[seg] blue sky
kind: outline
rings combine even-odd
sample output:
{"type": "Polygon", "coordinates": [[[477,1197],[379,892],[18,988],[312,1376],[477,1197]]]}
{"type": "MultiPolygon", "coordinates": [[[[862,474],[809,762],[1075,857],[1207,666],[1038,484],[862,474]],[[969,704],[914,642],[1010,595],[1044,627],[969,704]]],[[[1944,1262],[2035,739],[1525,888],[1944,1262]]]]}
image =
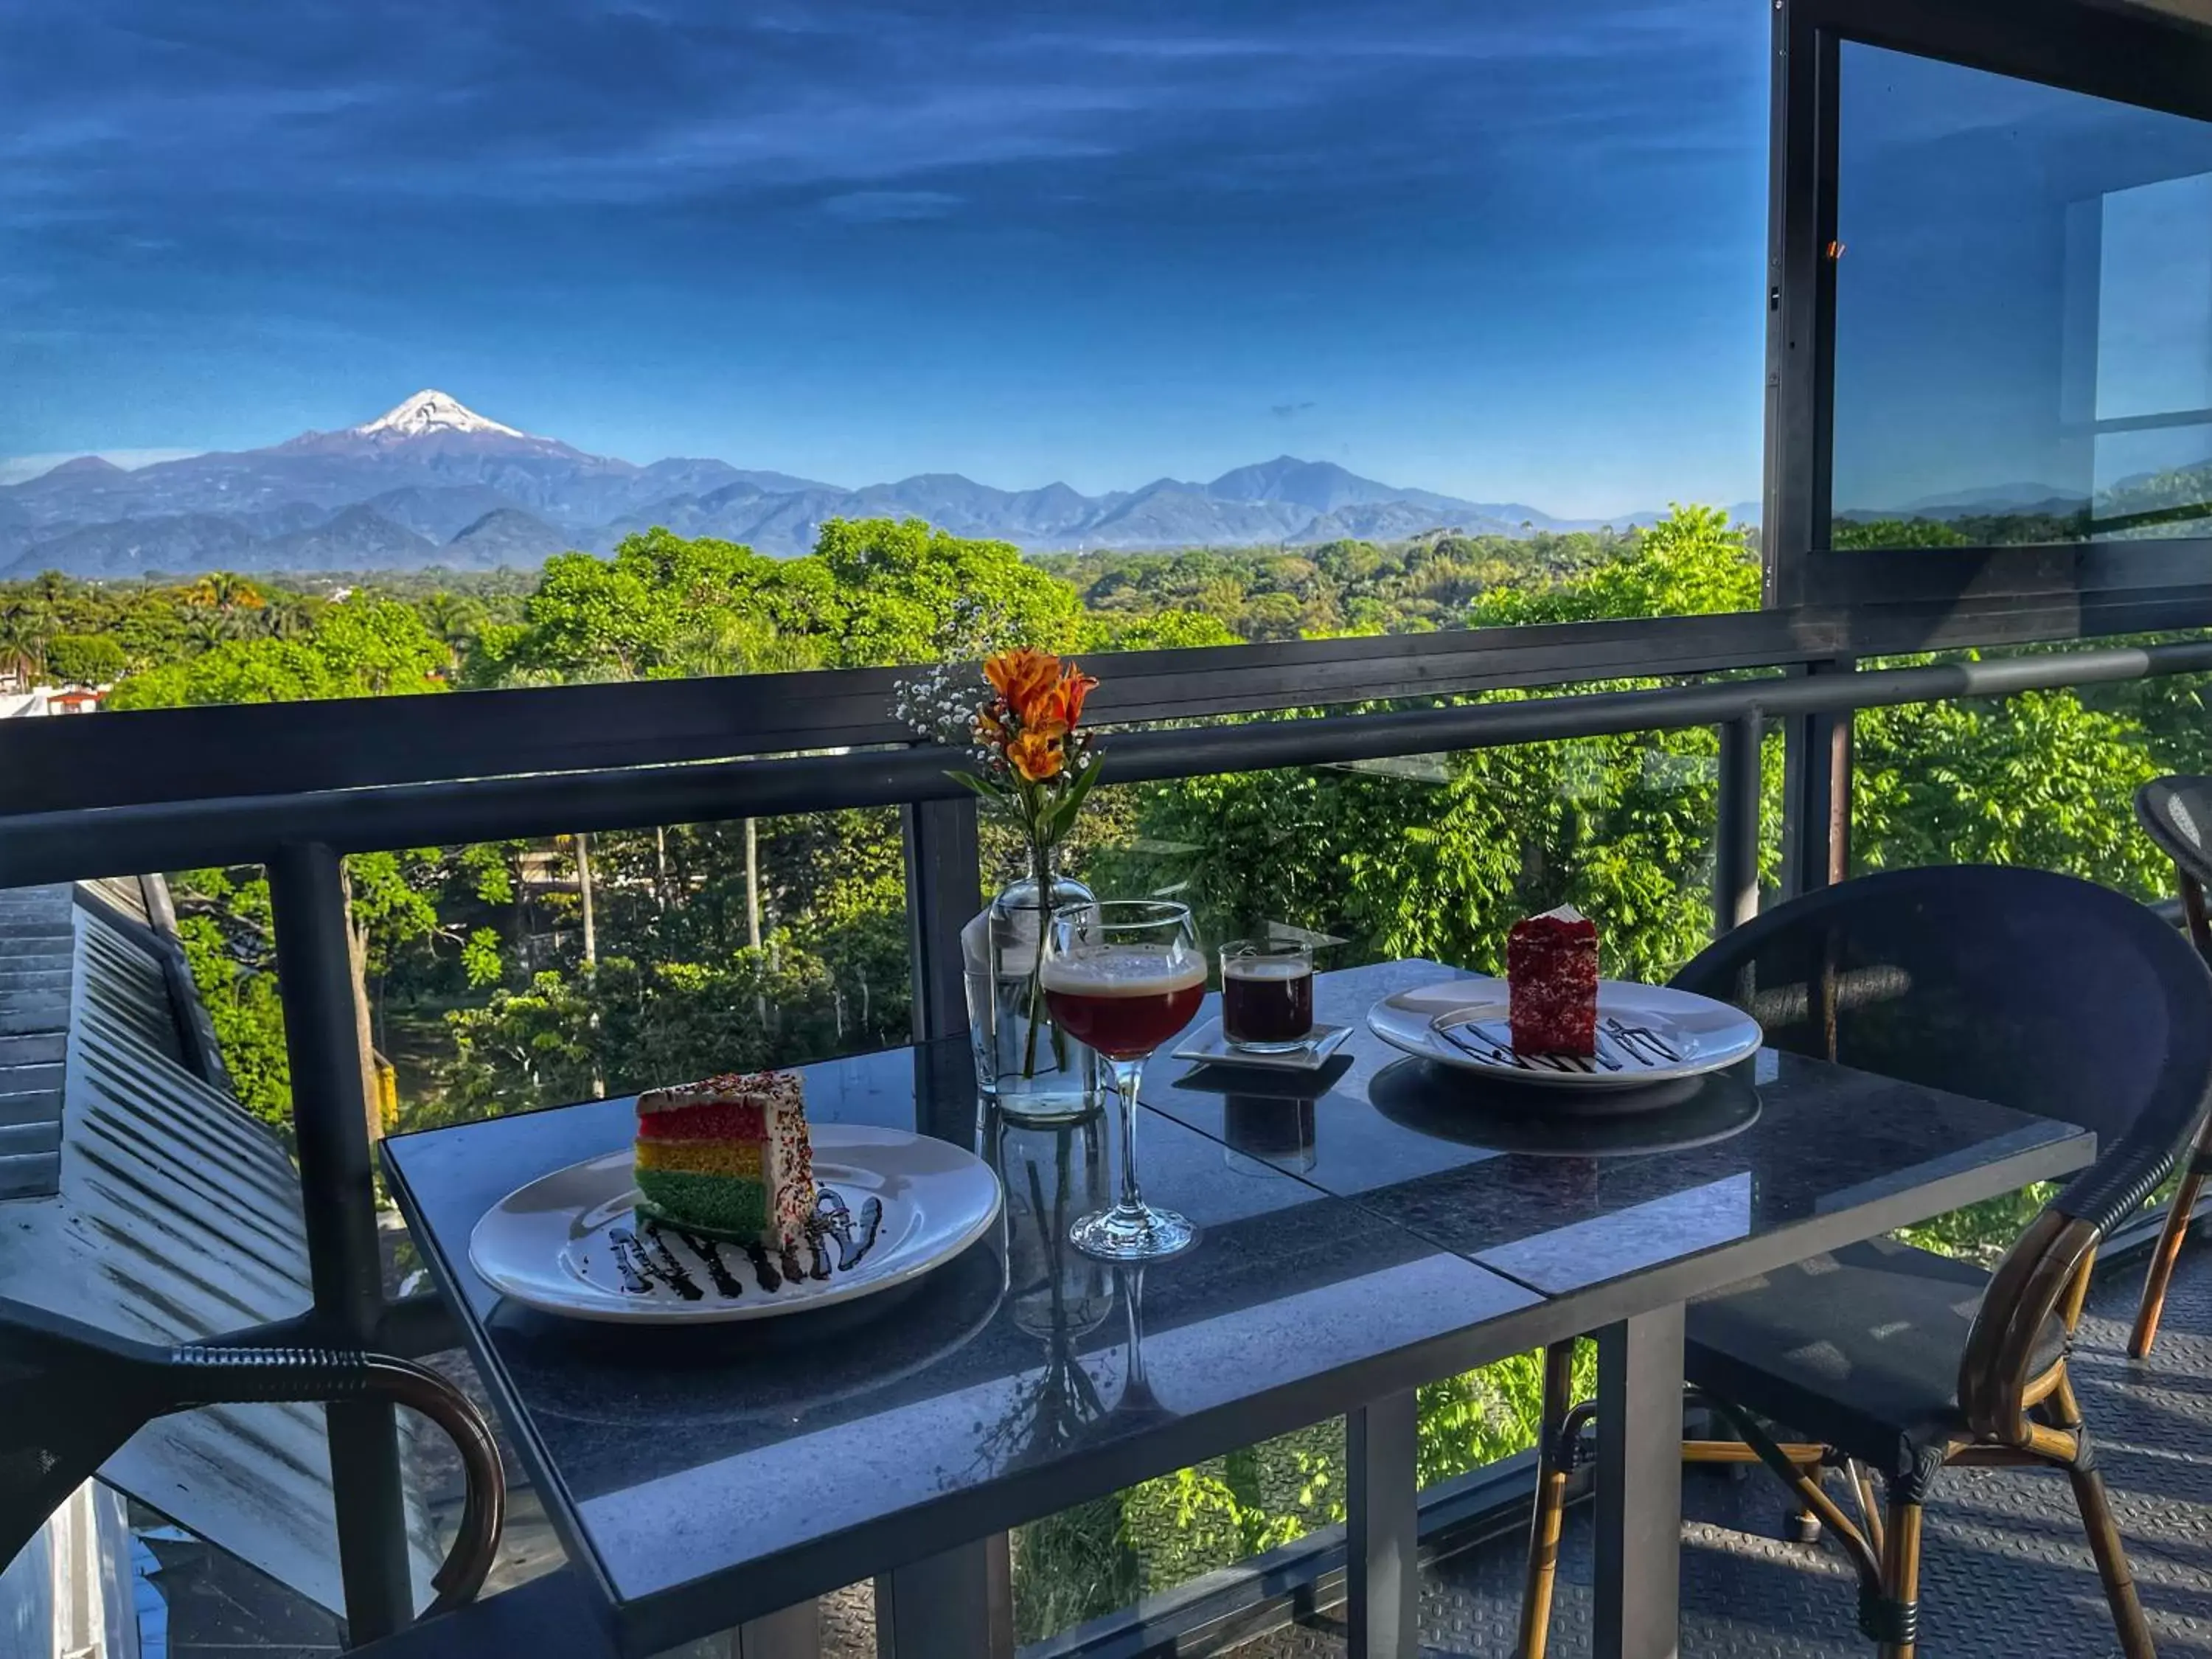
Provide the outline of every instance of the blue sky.
{"type": "Polygon", "coordinates": [[[1580,515],[1755,495],[1759,471],[1767,14],[1763,0],[1365,0],[912,5],[694,0],[319,3],[314,0],[13,0],[0,45],[0,457],[251,447],[368,419],[421,386],[441,386],[493,418],[635,460],[701,454],[853,483],[942,469],[1011,488],[1061,479],[1088,490],[1197,477],[1289,451],[1404,483],[1580,515]]]}

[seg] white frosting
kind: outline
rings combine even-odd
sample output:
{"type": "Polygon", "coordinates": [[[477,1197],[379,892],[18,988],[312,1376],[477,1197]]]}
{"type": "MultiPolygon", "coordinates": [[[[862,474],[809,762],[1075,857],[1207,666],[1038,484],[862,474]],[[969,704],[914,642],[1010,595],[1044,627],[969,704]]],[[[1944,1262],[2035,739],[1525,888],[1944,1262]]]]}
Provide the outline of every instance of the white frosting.
{"type": "Polygon", "coordinates": [[[647,1091],[638,1097],[637,1109],[642,1115],[714,1104],[757,1104],[771,1109],[803,1107],[803,1085],[796,1073],[769,1072],[751,1074],[726,1074],[680,1085],[671,1085],[647,1091]]]}

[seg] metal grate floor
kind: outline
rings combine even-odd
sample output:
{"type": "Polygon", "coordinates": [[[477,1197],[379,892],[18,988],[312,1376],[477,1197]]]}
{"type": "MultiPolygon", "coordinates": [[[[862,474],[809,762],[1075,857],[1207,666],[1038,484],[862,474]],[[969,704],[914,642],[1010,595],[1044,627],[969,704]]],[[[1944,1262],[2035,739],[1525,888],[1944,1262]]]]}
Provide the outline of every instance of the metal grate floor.
{"type": "MultiPolygon", "coordinates": [[[[2074,1360],[2074,1374],[2161,1656],[2212,1655],[2212,1244],[2196,1239],[2183,1255],[2153,1358],[2139,1366],[2125,1359],[2125,1340],[2142,1279],[2139,1267],[2117,1271],[2093,1295],[2074,1360]]],[[[2064,1477],[2040,1471],[1951,1470],[1946,1473],[1928,1511],[1922,1589],[1922,1653],[1948,1659],[2104,1659],[2119,1650],[2064,1477]]],[[[1869,1659],[1873,1649],[1856,1630],[1856,1580],[1840,1548],[1782,1543],[1780,1487],[1755,1469],[1736,1475],[1711,1468],[1686,1470],[1682,1659],[1869,1659]]],[[[1513,1652],[1521,1590],[1520,1543],[1506,1539],[1442,1562],[1425,1577],[1420,1612],[1424,1646],[1435,1655],[1498,1656],[1513,1652]]],[[[1586,1504],[1571,1512],[1553,1618],[1554,1659],[1581,1659],[1590,1651],[1590,1525],[1586,1504]]],[[[1237,1659],[1276,1659],[1344,1653],[1326,1618],[1239,1646],[1237,1659]]]]}

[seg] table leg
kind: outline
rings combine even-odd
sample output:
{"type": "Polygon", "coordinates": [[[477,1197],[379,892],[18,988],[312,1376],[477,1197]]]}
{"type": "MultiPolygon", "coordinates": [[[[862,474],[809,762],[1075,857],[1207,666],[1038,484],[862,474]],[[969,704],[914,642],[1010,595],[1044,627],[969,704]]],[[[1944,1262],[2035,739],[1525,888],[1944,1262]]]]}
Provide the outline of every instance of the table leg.
{"type": "Polygon", "coordinates": [[[1014,1645],[1008,1537],[1001,1533],[879,1576],[875,1582],[878,1659],[1012,1659],[1014,1645]]]}
{"type": "Polygon", "coordinates": [[[1595,1659],[1676,1659],[1679,1636],[1684,1310],[1679,1304],[1605,1328],[1598,1333],[1598,1440],[1595,1473],[1595,1659]]]}
{"type": "Polygon", "coordinates": [[[1349,1659],[1413,1659],[1418,1651],[1418,1419],[1415,1392],[1407,1389],[1349,1413],[1346,1419],[1347,1509],[1346,1584],[1349,1659]]]}
{"type": "Polygon", "coordinates": [[[810,1599],[738,1627],[734,1633],[731,1659],[821,1659],[819,1605],[810,1599]]]}

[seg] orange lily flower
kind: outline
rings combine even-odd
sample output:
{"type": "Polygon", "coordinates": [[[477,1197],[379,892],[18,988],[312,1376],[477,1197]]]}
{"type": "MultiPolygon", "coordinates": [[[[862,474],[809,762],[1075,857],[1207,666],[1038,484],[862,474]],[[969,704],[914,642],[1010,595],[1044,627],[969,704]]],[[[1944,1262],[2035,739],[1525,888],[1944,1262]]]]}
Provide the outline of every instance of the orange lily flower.
{"type": "Polygon", "coordinates": [[[1033,782],[1045,781],[1058,775],[1063,768],[1062,736],[1038,729],[1027,729],[1013,742],[1007,750],[1009,762],[1025,780],[1033,782]]]}
{"type": "Polygon", "coordinates": [[[1054,687],[1061,674],[1058,657],[1024,647],[995,654],[984,661],[985,677],[1025,725],[1029,723],[1030,705],[1054,687]]]}
{"type": "Polygon", "coordinates": [[[1071,727],[1079,722],[1088,695],[1099,683],[1097,678],[1081,672],[1073,662],[1066,664],[1057,690],[1060,712],[1071,727]]]}

